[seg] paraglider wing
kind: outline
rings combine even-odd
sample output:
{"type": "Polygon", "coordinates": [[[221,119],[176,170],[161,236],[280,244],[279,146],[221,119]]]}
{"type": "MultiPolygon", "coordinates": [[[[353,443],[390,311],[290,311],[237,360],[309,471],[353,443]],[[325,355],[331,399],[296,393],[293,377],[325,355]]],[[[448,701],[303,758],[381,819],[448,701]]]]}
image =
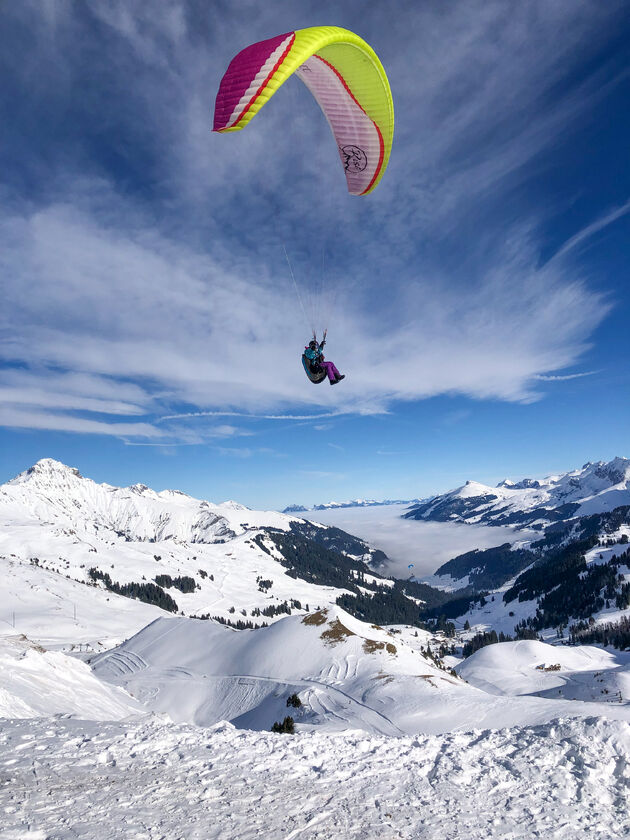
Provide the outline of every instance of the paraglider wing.
{"type": "Polygon", "coordinates": [[[223,133],[243,129],[282,84],[295,73],[310,90],[326,116],[337,144],[341,161],[344,168],[349,192],[355,195],[364,195],[372,191],[381,179],[388,162],[392,143],[394,123],[393,104],[389,82],[377,55],[365,41],[353,32],[336,26],[309,28],[283,34],[247,47],[232,60],[221,82],[215,105],[214,131],[223,133]]]}

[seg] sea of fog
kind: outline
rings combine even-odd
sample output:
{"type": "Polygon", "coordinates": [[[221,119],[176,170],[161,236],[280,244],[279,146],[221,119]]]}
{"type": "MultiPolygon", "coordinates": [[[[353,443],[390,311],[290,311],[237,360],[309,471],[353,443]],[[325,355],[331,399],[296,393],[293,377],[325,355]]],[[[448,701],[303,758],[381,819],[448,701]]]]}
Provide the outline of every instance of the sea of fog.
{"type": "Polygon", "coordinates": [[[472,525],[457,523],[428,522],[402,519],[402,514],[408,509],[408,505],[380,506],[347,508],[301,513],[302,517],[340,528],[363,539],[374,548],[380,549],[388,555],[390,562],[379,571],[386,575],[405,578],[412,574],[416,577],[432,575],[442,564],[460,554],[475,549],[482,549],[521,539],[531,538],[533,532],[498,526],[472,525]],[[412,570],[407,569],[411,563],[415,564],[412,570]]]}

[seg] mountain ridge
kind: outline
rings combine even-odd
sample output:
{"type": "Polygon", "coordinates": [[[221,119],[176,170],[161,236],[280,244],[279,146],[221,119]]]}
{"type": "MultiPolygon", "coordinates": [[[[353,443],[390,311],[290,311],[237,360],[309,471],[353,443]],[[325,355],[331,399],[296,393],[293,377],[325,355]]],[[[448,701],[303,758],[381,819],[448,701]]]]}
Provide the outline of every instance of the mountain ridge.
{"type": "Polygon", "coordinates": [[[515,483],[505,478],[494,487],[470,480],[463,485],[420,504],[403,515],[408,519],[494,525],[509,525],[543,530],[549,523],[565,521],[573,517],[606,512],[630,503],[630,459],[617,456],[610,461],[587,462],[580,468],[538,479],[526,478],[515,483]]]}
{"type": "Polygon", "coordinates": [[[350,500],[342,502],[332,501],[327,503],[317,504],[311,507],[306,507],[299,504],[293,504],[284,508],[282,512],[286,514],[311,511],[318,511],[362,507],[372,507],[396,505],[406,504],[410,505],[415,504],[419,504],[426,500],[416,499],[401,499],[395,500],[387,499],[383,500],[361,499],[350,500]]]}

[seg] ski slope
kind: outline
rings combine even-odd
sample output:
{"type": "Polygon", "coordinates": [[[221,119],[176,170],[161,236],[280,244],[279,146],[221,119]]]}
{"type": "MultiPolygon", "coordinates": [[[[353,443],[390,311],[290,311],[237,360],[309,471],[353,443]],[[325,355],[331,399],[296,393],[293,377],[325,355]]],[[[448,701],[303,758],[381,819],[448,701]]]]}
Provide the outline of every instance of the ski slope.
{"type": "Polygon", "coordinates": [[[157,617],[167,615],[164,611],[155,606],[114,594],[97,587],[88,586],[58,573],[14,559],[0,558],[0,636],[22,634],[48,649],[97,651],[118,645],[157,617]]]}

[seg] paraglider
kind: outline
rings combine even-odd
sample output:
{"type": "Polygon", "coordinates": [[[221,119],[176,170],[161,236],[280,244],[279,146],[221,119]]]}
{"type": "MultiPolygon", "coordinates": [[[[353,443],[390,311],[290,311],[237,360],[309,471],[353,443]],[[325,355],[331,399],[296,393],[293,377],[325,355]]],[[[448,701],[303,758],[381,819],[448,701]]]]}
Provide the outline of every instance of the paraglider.
{"type": "Polygon", "coordinates": [[[335,385],[345,378],[345,375],[340,374],[333,362],[324,360],[323,349],[326,343],[326,331],[322,341],[318,343],[315,335],[306,347],[302,356],[302,362],[306,373],[311,382],[318,384],[328,377],[330,385],[335,385]]]}
{"type": "Polygon", "coordinates": [[[408,569],[410,569],[414,568],[414,564],[409,564],[408,567],[408,569]]]}
{"type": "Polygon", "coordinates": [[[284,82],[294,74],[308,87],[327,118],[337,145],[349,192],[354,195],[365,195],[373,191],[385,172],[391,151],[394,123],[393,101],[386,73],[374,50],[361,38],[351,31],[336,26],[320,26],[288,32],[248,46],[233,58],[222,79],[216,99],[213,130],[220,133],[238,131],[245,127],[284,82]]]}

